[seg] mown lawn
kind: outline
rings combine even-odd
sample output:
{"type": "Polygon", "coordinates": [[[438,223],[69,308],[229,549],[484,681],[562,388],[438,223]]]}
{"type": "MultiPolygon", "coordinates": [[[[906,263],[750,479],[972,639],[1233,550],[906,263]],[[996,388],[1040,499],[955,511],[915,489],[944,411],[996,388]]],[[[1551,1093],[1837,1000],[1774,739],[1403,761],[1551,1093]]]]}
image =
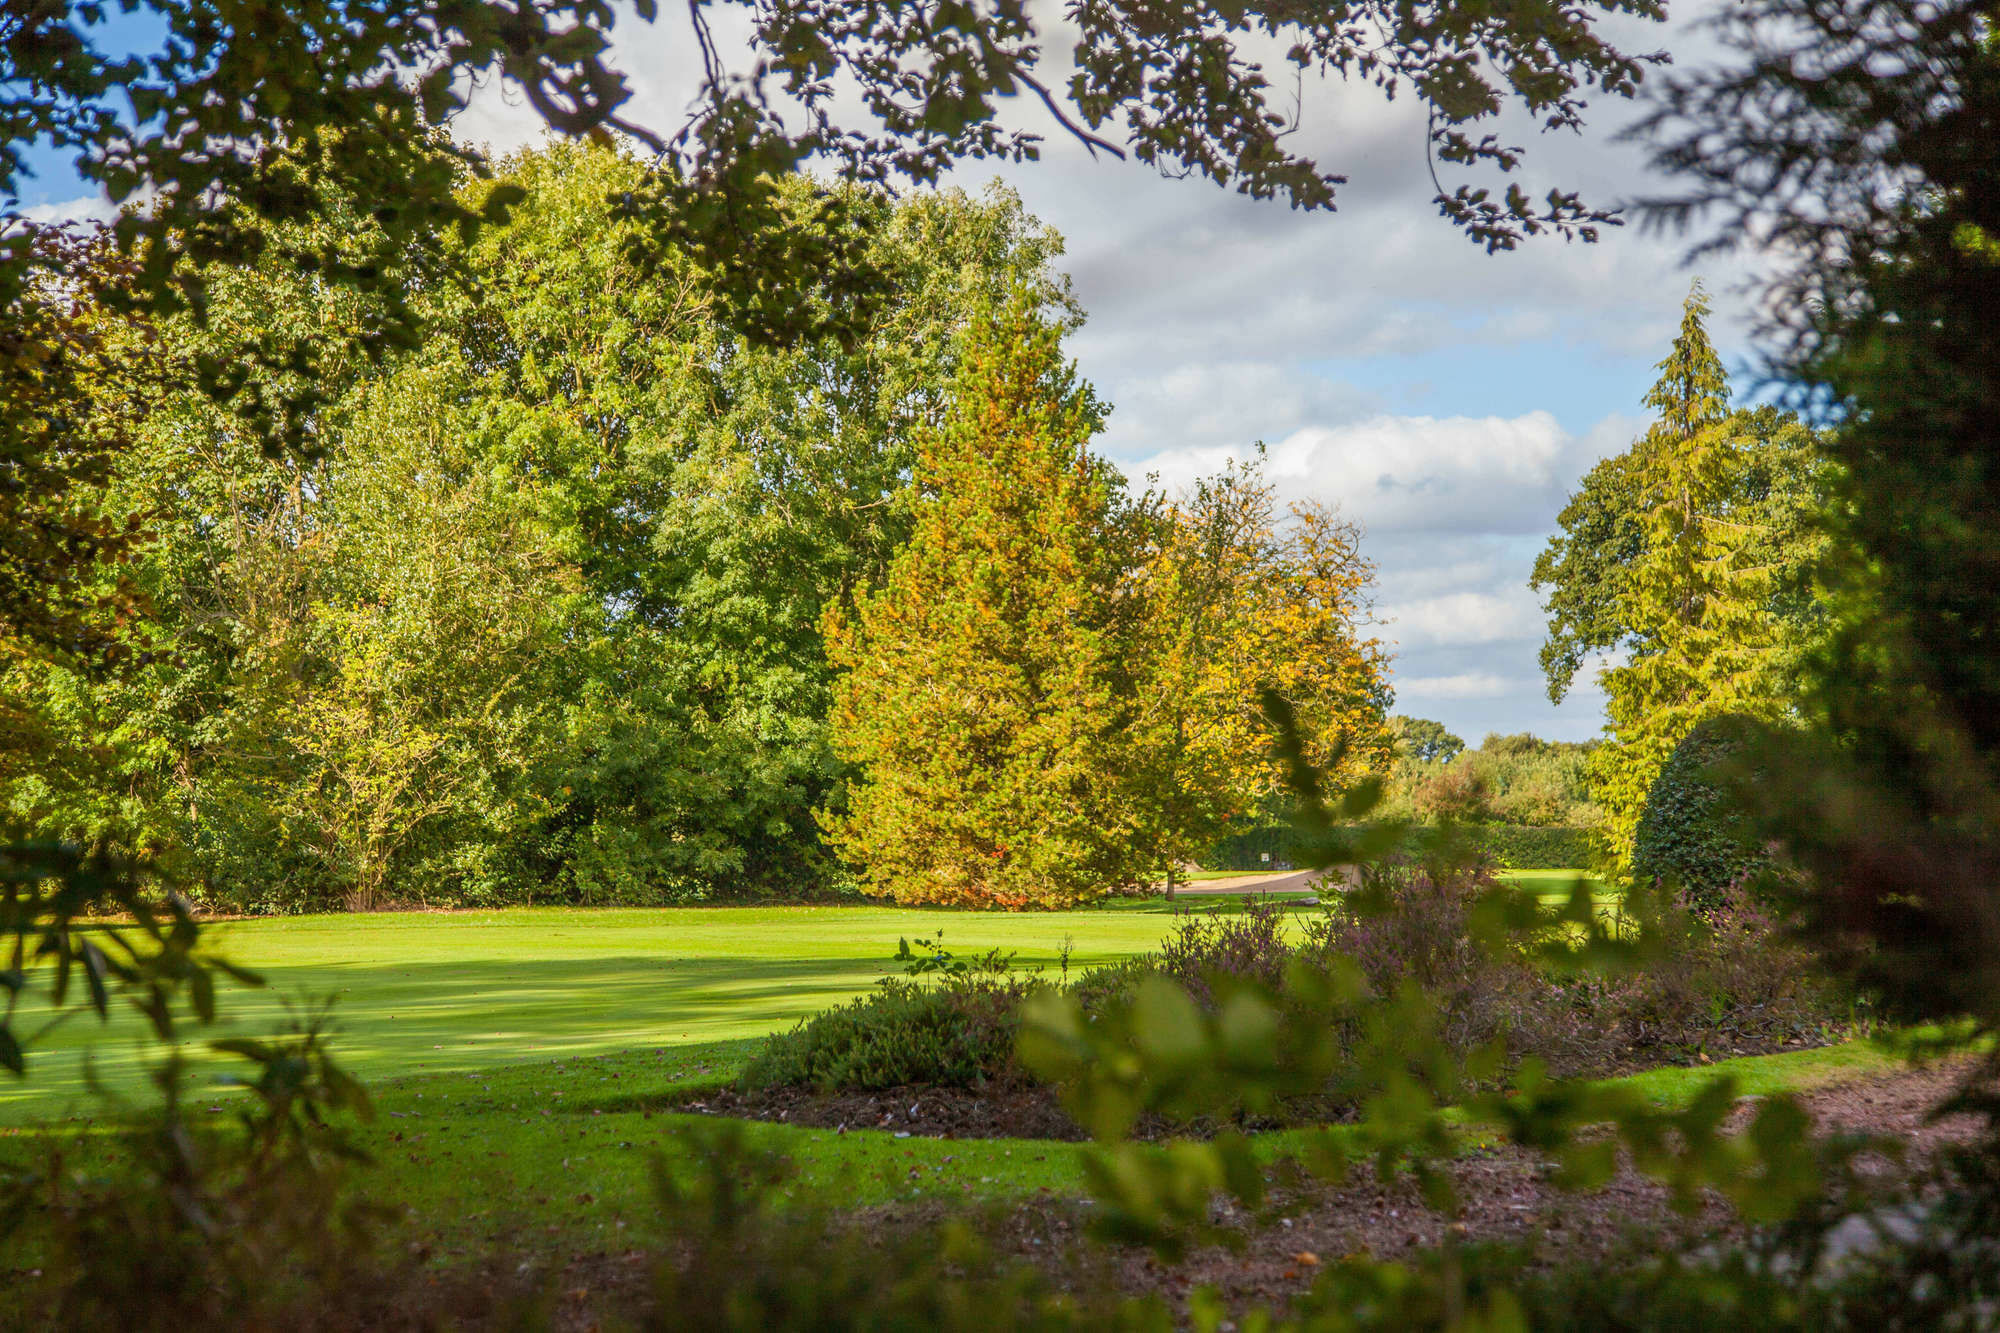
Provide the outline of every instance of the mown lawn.
{"type": "MultiPolygon", "coordinates": [[[[891,971],[898,938],[938,935],[953,952],[1016,951],[1020,965],[1055,968],[1067,942],[1072,969],[1094,966],[1154,948],[1171,926],[1170,910],[1158,899],[1123,899],[1082,911],[1030,914],[941,912],[874,907],[735,907],[640,910],[527,909],[469,913],[338,915],[222,923],[211,927],[230,959],[263,973],[266,989],[223,988],[219,1028],[191,1032],[190,1051],[218,1034],[267,1034],[285,1020],[286,1006],[333,997],[340,1050],[353,1070],[368,1080],[437,1071],[461,1071],[642,1048],[670,1048],[763,1035],[857,994],[891,971]]],[[[137,1090],[145,1063],[158,1057],[135,1018],[122,1017],[107,1026],[81,1014],[67,1020],[31,1053],[32,1075],[25,1083],[0,1075],[0,1124],[97,1110],[83,1094],[82,1056],[87,1050],[101,1080],[116,1091],[137,1090]]],[[[33,1033],[41,1022],[29,1001],[19,1030],[33,1033]]],[[[1208,899],[1195,910],[1227,909],[1235,904],[1208,899]]]]}
{"type": "MultiPolygon", "coordinates": [[[[192,1055],[216,1035],[270,1033],[286,1020],[287,1009],[331,997],[342,1057],[365,1079],[454,1071],[638,1049],[667,1049],[760,1036],[851,997],[891,972],[897,938],[942,935],[946,948],[963,955],[995,948],[1017,952],[1022,966],[1055,968],[1067,942],[1071,969],[1091,967],[1154,948],[1170,928],[1174,908],[1158,897],[1114,900],[1086,910],[1049,913],[968,913],[857,906],[676,908],[648,910],[520,909],[486,912],[337,915],[226,922],[209,927],[232,960],[261,972],[269,984],[263,990],[224,989],[218,1028],[190,1032],[192,1055]]],[[[105,1025],[78,1014],[64,1021],[32,1052],[33,1075],[26,1083],[0,1076],[0,1125],[101,1110],[84,1092],[83,1056],[87,1051],[99,1081],[120,1094],[142,1089],[144,1068],[159,1055],[130,1016],[105,1025]]],[[[1505,873],[1553,901],[1567,896],[1580,871],[1536,870],[1505,873]]],[[[1220,894],[1181,902],[1182,911],[1235,911],[1242,899],[1220,894]]],[[[19,1031],[34,1032],[40,1023],[30,998],[19,1031]]]]}
{"type": "MultiPolygon", "coordinates": [[[[734,1078],[762,1035],[861,991],[891,970],[896,937],[943,934],[952,950],[1018,949],[1022,964],[1053,966],[1067,939],[1074,970],[1146,950],[1158,943],[1173,919],[1159,901],[1128,901],[1086,911],[1037,915],[990,915],[869,908],[738,908],[584,912],[549,909],[472,914],[304,918],[229,924],[220,930],[234,957],[263,969],[273,988],[227,995],[228,1031],[268,1031],[285,993],[338,993],[342,1051],[374,1091],[377,1115],[360,1136],[377,1164],[362,1175],[366,1194],[409,1211],[401,1239],[425,1246],[443,1264],[499,1248],[528,1260],[643,1242],[659,1217],[650,1164],[684,1154],[695,1137],[724,1123],[664,1110],[734,1078]]],[[[904,1138],[876,1129],[837,1132],[753,1123],[742,1129],[752,1143],[782,1150],[799,1165],[796,1191],[847,1206],[925,1199],[988,1202],[1081,1195],[1084,1181],[1075,1146],[1035,1141],[904,1138]]],[[[61,1031],[62,1048],[39,1051],[30,1082],[1,1084],[0,1157],[37,1152],[41,1133],[23,1122],[69,1113],[55,1131],[90,1158],[109,1150],[102,1105],[77,1096],[76,1059],[90,1042],[101,1072],[131,1088],[138,1071],[134,1028],[77,1023],[61,1031]]],[[[1683,1101],[1719,1070],[1737,1071],[1751,1094],[1800,1087],[1888,1067],[1891,1056],[1857,1044],[1637,1075],[1636,1083],[1661,1102],[1683,1101]]],[[[230,1111],[228,1093],[205,1083],[191,1105],[220,1124],[230,1111]]],[[[1263,1135],[1259,1150],[1275,1159],[1294,1149],[1298,1134],[1263,1135]]],[[[1546,872],[1551,895],[1569,892],[1573,872],[1546,872]]],[[[1204,900],[1197,910],[1237,910],[1238,900],[1204,900]]]]}

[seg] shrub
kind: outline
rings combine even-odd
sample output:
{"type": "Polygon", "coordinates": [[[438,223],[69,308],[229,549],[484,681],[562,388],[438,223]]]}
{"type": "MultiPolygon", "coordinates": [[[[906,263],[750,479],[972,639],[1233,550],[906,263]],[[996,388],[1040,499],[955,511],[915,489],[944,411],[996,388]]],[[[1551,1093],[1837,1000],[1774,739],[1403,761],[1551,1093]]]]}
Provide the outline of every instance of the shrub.
{"type": "Polygon", "coordinates": [[[1475,938],[1472,916],[1478,898],[1498,887],[1486,872],[1387,866],[1369,871],[1367,886],[1379,899],[1367,912],[1342,904],[1314,925],[1304,946],[1308,952],[1341,955],[1357,963],[1376,995],[1390,995],[1407,982],[1415,984],[1432,1000],[1440,1021],[1440,1033],[1449,1049],[1464,1055],[1496,1038],[1504,1038],[1511,1056],[1537,1056],[1559,1073],[1582,1071],[1602,1061],[1606,1041],[1601,1032],[1562,998],[1525,952],[1475,938]]]}
{"type": "Polygon", "coordinates": [[[1794,1042],[1817,1042],[1854,1023],[1854,1008],[1811,956],[1752,895],[1745,880],[1739,880],[1699,903],[1683,894],[1659,922],[1665,945],[1643,970],[1573,983],[1578,1006],[1596,1014],[1628,1064],[1692,1059],[1706,1053],[1766,1049],[1794,1042]]]}
{"type": "Polygon", "coordinates": [[[1678,888],[1703,906],[1718,897],[1724,887],[1744,876],[1770,867],[1770,857],[1752,840],[1743,813],[1732,808],[1713,778],[1715,768],[1741,752],[1754,723],[1739,716],[1724,716],[1699,723],[1675,748],[1650,789],[1635,834],[1633,865],[1638,880],[1678,888]]]}
{"type": "Polygon", "coordinates": [[[1474,849],[1487,856],[1501,869],[1578,868],[1589,866],[1593,859],[1592,831],[1586,828],[1570,827],[1539,827],[1509,824],[1489,824],[1461,830],[1467,841],[1474,849]]]}
{"type": "Polygon", "coordinates": [[[0,1162],[0,1272],[0,1325],[16,1328],[182,1329],[203,1324],[235,1328],[296,1327],[295,1307],[373,1291],[379,1272],[368,1252],[373,1227],[385,1214],[347,1191],[347,1167],[365,1159],[348,1138],[346,1119],[370,1114],[366,1094],[328,1057],[321,1012],[291,1036],[268,1041],[236,1039],[216,1046],[249,1062],[245,1096],[234,1125],[196,1125],[184,1115],[185,1065],[173,1054],[155,1074],[165,1102],[144,1121],[109,1144],[113,1166],[78,1169],[69,1157],[90,1152],[58,1135],[41,1139],[41,1159],[0,1162]]]}
{"type": "Polygon", "coordinates": [[[1475,938],[1473,914],[1480,897],[1500,887],[1483,871],[1395,864],[1368,870],[1364,906],[1343,898],[1307,921],[1297,939],[1286,939],[1281,908],[1255,908],[1239,917],[1192,916],[1181,922],[1159,952],[1112,973],[1088,977],[1073,991],[1088,1013],[1150,971],[1164,974],[1206,1005],[1227,980],[1276,989],[1295,961],[1324,966],[1336,955],[1357,965],[1374,995],[1386,998],[1408,983],[1422,990],[1435,1008],[1446,1047],[1463,1055],[1501,1037],[1511,1060],[1535,1056],[1560,1075],[1605,1075],[1632,1066],[1825,1040],[1852,1026],[1853,1007],[1740,882],[1698,911],[1686,899],[1669,903],[1654,924],[1658,953],[1644,970],[1616,974],[1553,975],[1525,946],[1509,948],[1475,938]]]}
{"type": "Polygon", "coordinates": [[[771,1036],[742,1074],[746,1089],[787,1086],[806,1087],[822,1092],[876,1090],[914,1084],[969,1088],[1012,1077],[1017,1008],[1036,981],[960,974],[933,985],[900,978],[885,980],[876,991],[799,1023],[791,1032],[771,1036]]]}
{"type": "Polygon", "coordinates": [[[1145,961],[1144,969],[1166,974],[1204,1003],[1212,1002],[1211,983],[1221,976],[1276,988],[1295,953],[1284,937],[1284,922],[1288,913],[1278,904],[1251,904],[1241,915],[1191,914],[1181,918],[1158,953],[1145,961]]]}

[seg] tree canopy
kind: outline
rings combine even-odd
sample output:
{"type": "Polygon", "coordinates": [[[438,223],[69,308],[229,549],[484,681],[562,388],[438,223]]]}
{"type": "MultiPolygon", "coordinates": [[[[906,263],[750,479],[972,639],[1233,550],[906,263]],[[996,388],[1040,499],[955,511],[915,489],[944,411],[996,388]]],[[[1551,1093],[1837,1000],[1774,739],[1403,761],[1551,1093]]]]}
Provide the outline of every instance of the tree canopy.
{"type": "Polygon", "coordinates": [[[1822,518],[1835,554],[1826,574],[1835,630],[1812,662],[1804,704],[1812,731],[1769,735],[1756,753],[1762,778],[1732,787],[1809,877],[1808,917],[1862,979],[1911,1012],[1999,1021],[2000,931],[1993,897],[2000,866],[2000,658],[1994,632],[2000,554],[1991,537],[2000,516],[2000,256],[2000,134],[2000,64],[1990,3],[1818,5],[1759,0],[1718,20],[1738,60],[1673,82],[1643,130],[1682,189],[1653,206],[1659,220],[1701,228],[1704,245],[1763,244],[1780,258],[1763,311],[1772,367],[1836,425],[1826,448],[1839,467],[1822,518]]]}
{"type": "Polygon", "coordinates": [[[1552,699],[1560,701],[1588,653],[1609,655],[1599,677],[1607,696],[1607,743],[1592,754],[1595,793],[1606,812],[1605,834],[1614,867],[1628,868],[1632,835],[1655,777],[1679,740],[1703,718],[1729,712],[1776,718],[1795,706],[1802,662],[1826,631],[1826,615],[1814,592],[1826,540],[1815,524],[1830,482],[1816,433],[1775,409],[1731,410],[1728,378],[1706,332],[1707,302],[1698,285],[1687,301],[1679,333],[1646,400],[1657,420],[1629,451],[1597,465],[1560,516],[1561,529],[1537,560],[1530,585],[1546,593],[1550,632],[1542,653],[1552,699]]]}

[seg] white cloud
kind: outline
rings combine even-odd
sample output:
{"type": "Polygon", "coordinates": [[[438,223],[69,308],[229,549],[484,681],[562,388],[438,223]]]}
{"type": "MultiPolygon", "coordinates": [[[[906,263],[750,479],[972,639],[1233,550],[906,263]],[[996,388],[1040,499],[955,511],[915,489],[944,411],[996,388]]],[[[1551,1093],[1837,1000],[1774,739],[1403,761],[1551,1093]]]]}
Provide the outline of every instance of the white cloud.
{"type": "MultiPolygon", "coordinates": [[[[1603,424],[1580,437],[1570,435],[1548,411],[1536,411],[1517,417],[1403,417],[1380,414],[1340,426],[1306,426],[1269,447],[1265,471],[1284,500],[1315,500],[1336,505],[1375,535],[1403,533],[1543,533],[1590,464],[1629,437],[1619,421],[1603,424]]],[[[1135,475],[1156,474],[1170,487],[1219,470],[1229,459],[1246,459],[1251,452],[1239,444],[1162,451],[1130,467],[1135,475]]]]}
{"type": "Polygon", "coordinates": [[[1514,688],[1515,682],[1492,673],[1473,672],[1453,675],[1397,679],[1394,684],[1399,701],[1489,699],[1504,696],[1514,688]]]}
{"type": "Polygon", "coordinates": [[[108,221],[117,215],[109,200],[100,194],[80,196],[69,200],[28,206],[18,210],[20,216],[30,222],[47,225],[69,222],[108,221]]]}
{"type": "Polygon", "coordinates": [[[1541,612],[1525,586],[1518,592],[1463,591],[1379,608],[1378,619],[1385,624],[1384,636],[1406,648],[1421,647],[1480,645],[1538,638],[1542,631],[1541,612]]]}

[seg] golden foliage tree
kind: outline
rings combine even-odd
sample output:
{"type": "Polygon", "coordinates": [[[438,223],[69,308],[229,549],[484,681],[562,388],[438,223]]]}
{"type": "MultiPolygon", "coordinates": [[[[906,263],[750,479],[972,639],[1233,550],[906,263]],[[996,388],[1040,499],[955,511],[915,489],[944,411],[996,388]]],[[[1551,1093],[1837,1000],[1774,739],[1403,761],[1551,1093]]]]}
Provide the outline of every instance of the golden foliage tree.
{"type": "Polygon", "coordinates": [[[1323,505],[1295,504],[1280,522],[1272,488],[1253,463],[1198,482],[1180,497],[1152,499],[1144,518],[1152,540],[1133,576],[1135,697],[1126,766],[1149,866],[1162,870],[1171,897],[1176,868],[1277,795],[1282,783],[1260,699],[1263,688],[1275,688],[1293,703],[1314,757],[1337,781],[1387,766],[1385,666],[1380,642],[1361,636],[1375,570],[1359,552],[1360,529],[1323,505]]]}
{"type": "Polygon", "coordinates": [[[835,749],[858,770],[844,810],[826,815],[829,836],[874,893],[905,901],[1016,908],[1073,905],[1134,874],[1119,760],[1123,739],[1114,597],[1116,473],[1086,449],[1102,410],[1062,356],[1059,332],[1022,296],[974,321],[946,419],[919,446],[915,529],[879,589],[827,623],[830,657],[841,670],[832,718],[835,749]]]}

